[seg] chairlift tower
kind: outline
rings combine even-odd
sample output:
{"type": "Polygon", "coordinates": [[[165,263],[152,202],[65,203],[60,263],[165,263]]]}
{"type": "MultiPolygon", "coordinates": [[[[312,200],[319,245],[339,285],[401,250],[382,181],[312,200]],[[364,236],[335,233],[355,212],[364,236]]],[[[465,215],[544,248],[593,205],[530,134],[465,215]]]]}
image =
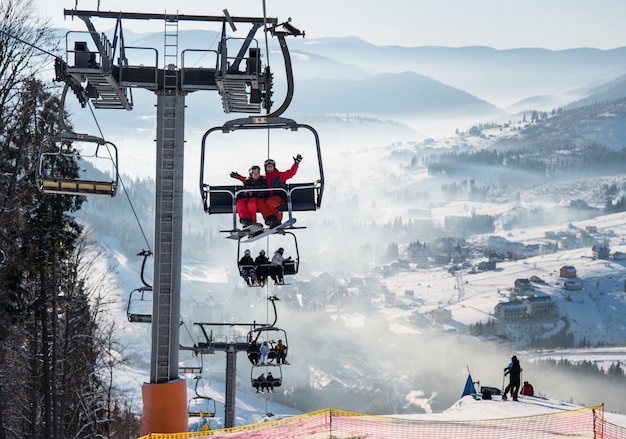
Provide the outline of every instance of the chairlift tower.
{"type": "Polygon", "coordinates": [[[93,11],[65,9],[63,15],[78,18],[85,22],[88,30],[76,39],[77,32],[70,31],[66,36],[66,59],[57,59],[55,65],[56,80],[65,82],[74,93],[83,107],[89,102],[96,108],[133,110],[132,88],[141,88],[153,91],[157,98],[156,166],[154,267],[150,382],[142,387],[144,408],[141,427],[142,436],[150,432],[173,433],[187,430],[187,409],[186,384],[178,375],[182,242],[185,96],[192,91],[219,91],[225,112],[260,113],[263,106],[268,110],[271,105],[271,73],[260,71],[260,61],[257,50],[250,49],[250,56],[245,55],[255,34],[261,26],[276,27],[277,21],[272,18],[232,17],[224,10],[224,16],[214,16],[93,11]],[[215,56],[215,67],[203,68],[184,66],[185,51],[178,52],[178,24],[182,21],[222,23],[222,38],[219,49],[204,51],[215,56]],[[147,48],[125,47],[122,26],[123,20],[162,20],[164,24],[164,39],[163,66],[158,65],[158,51],[147,48]],[[234,30],[236,22],[253,26],[236,55],[229,57],[226,51],[226,23],[234,30]],[[99,34],[90,20],[95,17],[117,20],[113,43],[103,34],[99,34]],[[154,62],[132,64],[131,52],[144,48],[148,54],[154,53],[154,62]],[[89,50],[88,39],[94,44],[96,50],[89,50]]]}

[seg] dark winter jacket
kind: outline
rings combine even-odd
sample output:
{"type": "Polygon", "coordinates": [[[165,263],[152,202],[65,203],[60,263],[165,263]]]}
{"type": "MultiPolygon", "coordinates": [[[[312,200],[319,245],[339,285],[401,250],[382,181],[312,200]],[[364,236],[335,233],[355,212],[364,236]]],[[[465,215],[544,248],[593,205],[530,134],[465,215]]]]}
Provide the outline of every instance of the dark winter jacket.
{"type": "Polygon", "coordinates": [[[247,178],[243,177],[239,178],[243,183],[243,189],[237,191],[237,199],[246,198],[250,198],[254,197],[263,198],[268,196],[268,193],[265,191],[247,191],[244,189],[264,189],[268,187],[268,182],[264,176],[260,176],[256,181],[250,177],[247,178]]]}
{"type": "Polygon", "coordinates": [[[255,264],[254,260],[251,256],[247,256],[245,255],[240,259],[239,264],[239,266],[254,266],[255,264]]]}
{"type": "Polygon", "coordinates": [[[521,369],[519,361],[517,358],[513,358],[511,364],[505,368],[505,375],[510,375],[510,381],[513,383],[517,383],[519,386],[520,379],[521,369]]]}
{"type": "Polygon", "coordinates": [[[270,262],[266,255],[258,255],[254,261],[257,266],[264,265],[268,265],[270,262]]]}

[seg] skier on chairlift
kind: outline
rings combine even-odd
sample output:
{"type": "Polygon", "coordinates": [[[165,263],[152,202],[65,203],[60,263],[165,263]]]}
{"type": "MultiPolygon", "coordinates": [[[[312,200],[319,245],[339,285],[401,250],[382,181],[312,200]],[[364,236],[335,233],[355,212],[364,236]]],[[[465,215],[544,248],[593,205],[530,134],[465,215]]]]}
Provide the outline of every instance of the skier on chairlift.
{"type": "Polygon", "coordinates": [[[266,178],[260,174],[260,166],[254,165],[249,168],[249,177],[244,177],[234,171],[230,173],[230,177],[240,180],[243,184],[243,189],[237,192],[236,210],[239,216],[241,224],[245,227],[258,223],[256,220],[259,201],[268,195],[266,191],[261,191],[258,189],[264,189],[268,187],[266,178]]]}
{"type": "Polygon", "coordinates": [[[239,270],[241,275],[246,282],[247,286],[253,286],[257,284],[256,267],[254,259],[251,257],[250,250],[246,249],[244,252],[244,256],[240,259],[239,264],[239,270]]]}
{"type": "Polygon", "coordinates": [[[284,285],[284,269],[283,265],[285,261],[290,261],[292,257],[284,258],[283,255],[285,250],[281,247],[276,250],[273,256],[271,262],[270,271],[270,275],[272,279],[275,283],[275,285],[284,285]]]}
{"type": "MultiPolygon", "coordinates": [[[[279,226],[282,222],[282,214],[279,210],[278,207],[286,201],[286,193],[283,191],[270,191],[269,196],[258,201],[258,208],[264,218],[266,225],[272,228],[279,226]]],[[[280,171],[276,169],[276,162],[272,159],[268,159],[264,162],[265,172],[265,177],[268,188],[286,188],[286,181],[295,175],[303,158],[299,153],[293,158],[294,163],[288,171],[280,171]]]]}

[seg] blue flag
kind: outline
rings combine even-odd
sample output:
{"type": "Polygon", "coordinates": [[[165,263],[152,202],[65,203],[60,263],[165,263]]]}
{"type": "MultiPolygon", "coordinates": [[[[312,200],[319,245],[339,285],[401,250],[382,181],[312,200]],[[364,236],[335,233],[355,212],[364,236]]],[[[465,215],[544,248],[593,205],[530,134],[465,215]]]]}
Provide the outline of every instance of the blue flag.
{"type": "Polygon", "coordinates": [[[468,395],[475,397],[477,396],[477,393],[473,383],[472,377],[469,373],[468,375],[464,389],[462,394],[461,397],[468,395]]]}

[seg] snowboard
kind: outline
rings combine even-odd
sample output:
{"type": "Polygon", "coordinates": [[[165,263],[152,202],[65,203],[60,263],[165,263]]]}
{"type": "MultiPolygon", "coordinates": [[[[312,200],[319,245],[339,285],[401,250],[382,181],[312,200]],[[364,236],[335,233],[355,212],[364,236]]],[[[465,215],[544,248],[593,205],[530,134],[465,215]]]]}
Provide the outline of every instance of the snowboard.
{"type": "Polygon", "coordinates": [[[245,237],[251,236],[263,230],[263,226],[259,223],[255,223],[245,227],[241,230],[236,229],[230,233],[227,239],[239,240],[245,237]]]}
{"type": "Polygon", "coordinates": [[[295,224],[296,220],[295,218],[291,218],[278,226],[274,228],[270,228],[264,229],[251,236],[243,242],[247,243],[256,241],[264,237],[278,232],[295,224]]]}

